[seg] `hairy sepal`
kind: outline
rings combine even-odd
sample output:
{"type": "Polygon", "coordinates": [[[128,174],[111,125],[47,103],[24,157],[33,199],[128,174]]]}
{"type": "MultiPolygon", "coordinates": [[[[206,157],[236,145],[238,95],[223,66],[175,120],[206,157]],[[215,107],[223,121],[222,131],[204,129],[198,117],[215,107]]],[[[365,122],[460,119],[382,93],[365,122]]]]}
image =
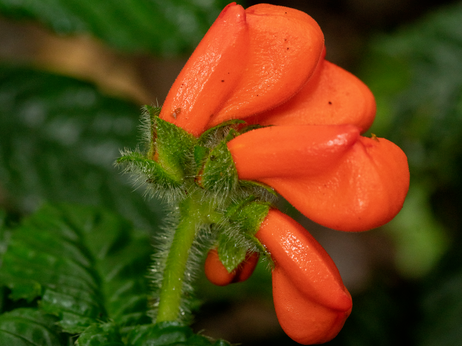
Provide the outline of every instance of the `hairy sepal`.
{"type": "Polygon", "coordinates": [[[153,122],[153,140],[154,152],[148,154],[148,158],[157,161],[162,168],[170,175],[179,181],[184,179],[185,175],[191,172],[187,171],[188,166],[187,164],[191,150],[195,143],[195,138],[190,134],[181,128],[170,123],[154,115],[153,122]]]}
{"type": "Polygon", "coordinates": [[[171,202],[180,198],[184,195],[183,180],[169,174],[160,164],[153,160],[146,158],[146,155],[138,150],[132,151],[126,149],[121,152],[121,157],[116,161],[116,165],[124,165],[123,173],[131,174],[135,187],[146,186],[146,192],[148,194],[171,202]]]}

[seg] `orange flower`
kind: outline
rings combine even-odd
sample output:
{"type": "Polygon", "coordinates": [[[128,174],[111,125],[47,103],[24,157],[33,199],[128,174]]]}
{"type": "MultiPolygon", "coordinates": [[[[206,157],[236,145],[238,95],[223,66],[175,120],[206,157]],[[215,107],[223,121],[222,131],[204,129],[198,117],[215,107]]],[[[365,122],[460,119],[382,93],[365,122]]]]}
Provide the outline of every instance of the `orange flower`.
{"type": "MultiPolygon", "coordinates": [[[[323,34],[315,21],[305,13],[289,8],[265,4],[255,5],[245,10],[234,2],[224,9],[188,61],[173,85],[161,110],[160,118],[182,128],[197,138],[208,129],[232,119],[244,120],[248,125],[261,125],[230,140],[227,145],[240,180],[252,180],[271,186],[306,216],[327,227],[345,231],[363,231],[383,225],[392,219],[402,207],[409,185],[409,172],[406,156],[397,146],[383,138],[361,136],[371,125],[375,116],[375,102],[372,93],[359,79],[324,59],[325,53],[323,34]]],[[[255,235],[274,260],[273,291],[277,314],[283,328],[294,340],[305,344],[329,341],[338,333],[351,310],[351,299],[333,262],[321,246],[298,223],[272,208],[255,235]]],[[[211,281],[220,285],[243,280],[251,273],[257,260],[247,261],[230,274],[220,262],[215,249],[210,251],[206,264],[206,273],[211,281]]]]}
{"type": "Polygon", "coordinates": [[[217,249],[211,249],[208,253],[205,263],[205,274],[209,281],[218,286],[225,286],[231,283],[243,282],[249,278],[258,264],[259,254],[254,252],[249,252],[242,263],[235,269],[231,272],[229,272],[222,263],[219,258],[217,249]]]}
{"type": "Polygon", "coordinates": [[[302,126],[282,125],[263,128],[245,133],[228,142],[228,146],[235,162],[240,179],[260,181],[273,187],[302,213],[314,221],[331,228],[344,231],[363,231],[383,225],[392,219],[401,209],[409,186],[409,174],[406,156],[397,146],[383,138],[367,138],[359,136],[359,128],[351,125],[308,125],[302,126]]]}
{"type": "Polygon", "coordinates": [[[307,14],[293,9],[263,4],[250,7],[246,11],[240,6],[233,3],[225,8],[195,50],[174,83],[163,105],[160,117],[197,136],[206,129],[228,120],[237,118],[242,119],[266,111],[284,103],[294,96],[306,83],[314,73],[321,60],[324,49],[323,35],[317,23],[307,14]]]}
{"type": "Polygon", "coordinates": [[[300,225],[286,215],[272,208],[256,234],[257,238],[263,243],[274,260],[274,268],[272,272],[273,284],[273,295],[275,307],[279,322],[286,333],[294,340],[302,344],[324,343],[335,337],[341,329],[352,308],[351,296],[343,284],[341,277],[333,261],[317,241],[300,225]]]}
{"type": "Polygon", "coordinates": [[[314,20],[305,13],[289,8],[264,4],[252,6],[246,10],[233,3],[225,8],[190,58],[173,85],[163,105],[160,117],[197,136],[207,129],[230,119],[244,119],[250,124],[273,126],[254,130],[237,137],[228,143],[240,179],[256,180],[271,186],[310,219],[330,228],[347,231],[362,231],[381,226],[391,220],[403,206],[409,183],[409,174],[406,156],[399,148],[385,139],[360,137],[359,133],[366,131],[372,123],[375,115],[375,102],[372,93],[359,79],[324,59],[324,45],[323,34],[314,20]]]}

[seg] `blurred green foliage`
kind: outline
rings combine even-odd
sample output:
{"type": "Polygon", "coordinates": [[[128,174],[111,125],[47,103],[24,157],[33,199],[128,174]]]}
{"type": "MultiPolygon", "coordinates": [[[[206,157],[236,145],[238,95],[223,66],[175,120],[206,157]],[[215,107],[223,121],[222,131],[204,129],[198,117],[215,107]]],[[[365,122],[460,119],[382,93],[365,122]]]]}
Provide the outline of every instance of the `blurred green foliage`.
{"type": "Polygon", "coordinates": [[[220,12],[222,8],[229,3],[225,0],[119,0],[115,1],[95,0],[48,0],[28,1],[0,0],[0,12],[3,17],[19,20],[34,20],[42,23],[59,34],[90,34],[102,40],[107,44],[123,51],[136,52],[148,52],[166,56],[170,56],[191,51],[197,44],[220,12]]]}
{"type": "MultiPolygon", "coordinates": [[[[378,270],[369,290],[354,297],[355,307],[341,334],[330,345],[388,345],[453,346],[462,344],[462,257],[460,250],[462,229],[462,146],[459,142],[462,133],[462,3],[443,9],[395,33],[374,37],[362,61],[361,75],[376,95],[378,106],[377,119],[371,131],[398,144],[408,155],[411,171],[411,190],[403,211],[387,228],[396,243],[398,274],[378,270]]],[[[0,266],[11,240],[21,236],[27,221],[19,227],[14,227],[19,215],[31,212],[45,202],[74,202],[104,207],[129,219],[139,227],[155,232],[164,210],[156,201],[146,201],[112,165],[120,148],[135,147],[140,106],[133,103],[104,95],[93,84],[20,66],[1,64],[0,69],[0,185],[3,205],[6,211],[0,214],[0,266]]],[[[14,20],[38,21],[59,34],[90,34],[117,49],[127,52],[148,52],[159,55],[169,56],[190,51],[195,46],[226,2],[217,0],[169,1],[127,0],[123,1],[57,0],[25,1],[0,0],[0,16],[14,20]]],[[[40,293],[23,282],[14,284],[29,293],[30,302],[13,302],[7,295],[15,291],[3,275],[0,290],[0,329],[17,328],[22,333],[30,332],[41,340],[50,340],[50,345],[67,344],[72,338],[54,327],[61,317],[53,317],[38,309],[31,293],[39,297],[53,282],[39,282],[40,293]]],[[[236,300],[241,295],[270,296],[270,279],[260,265],[254,278],[248,283],[218,291],[202,283],[203,295],[213,300],[236,300]]],[[[110,233],[99,239],[73,244],[96,257],[95,252],[88,245],[107,245],[119,238],[115,249],[123,250],[122,239],[145,237],[138,254],[148,260],[147,234],[135,232],[131,227],[124,227],[121,234],[110,233]]],[[[106,343],[120,344],[120,339],[112,339],[114,324],[88,324],[91,328],[82,340],[89,343],[92,335],[97,335],[106,343]]],[[[68,211],[53,218],[81,230],[85,226],[75,221],[75,213],[93,215],[98,209],[84,208],[79,211],[68,211]]],[[[264,344],[293,344],[285,336],[264,344]]],[[[127,222],[115,217],[112,230],[127,222]]],[[[189,338],[189,331],[173,331],[181,338],[189,338]]],[[[113,318],[110,312],[103,311],[105,318],[113,318]]],[[[99,265],[103,265],[108,258],[103,255],[99,265]]],[[[92,273],[97,277],[102,280],[101,272],[92,273]]],[[[142,267],[132,273],[141,275],[142,267]]],[[[99,291],[97,299],[107,294],[99,291]]],[[[89,317],[96,320],[98,314],[89,317]]]]}
{"type": "Polygon", "coordinates": [[[45,201],[55,202],[64,201],[105,206],[122,214],[135,221],[137,225],[148,229],[157,223],[160,211],[158,203],[154,201],[147,203],[140,193],[133,193],[133,185],[112,166],[119,155],[119,150],[125,147],[134,147],[137,140],[137,127],[139,123],[140,107],[129,102],[102,95],[94,85],[65,77],[15,66],[0,66],[0,179],[2,188],[6,189],[4,198],[12,209],[23,211],[32,211],[45,201]]]}
{"type": "MultiPolygon", "coordinates": [[[[403,320],[407,330],[402,334],[407,341],[417,345],[460,345],[462,341],[462,258],[460,250],[462,243],[462,197],[462,146],[460,142],[462,135],[462,28],[462,3],[457,3],[432,14],[417,22],[390,35],[382,35],[371,41],[369,53],[364,56],[362,76],[376,96],[378,107],[377,119],[371,131],[390,139],[401,147],[408,156],[411,174],[411,188],[402,212],[388,225],[397,246],[397,265],[406,278],[415,278],[411,287],[406,286],[407,294],[404,300],[395,300],[396,313],[409,317],[403,320]]],[[[399,329],[393,328],[389,333],[397,333],[399,329]]]]}
{"type": "Polygon", "coordinates": [[[462,147],[459,142],[462,135],[462,30],[459,24],[462,20],[462,5],[458,4],[441,10],[422,21],[391,35],[378,37],[372,42],[370,50],[364,60],[364,78],[376,96],[378,107],[377,119],[371,131],[390,139],[400,146],[408,156],[411,173],[411,188],[402,212],[391,224],[394,228],[393,234],[397,241],[399,266],[407,276],[419,276],[427,273],[443,254],[452,238],[458,236],[454,232],[460,225],[459,216],[461,184],[460,179],[462,168],[462,147]]]}

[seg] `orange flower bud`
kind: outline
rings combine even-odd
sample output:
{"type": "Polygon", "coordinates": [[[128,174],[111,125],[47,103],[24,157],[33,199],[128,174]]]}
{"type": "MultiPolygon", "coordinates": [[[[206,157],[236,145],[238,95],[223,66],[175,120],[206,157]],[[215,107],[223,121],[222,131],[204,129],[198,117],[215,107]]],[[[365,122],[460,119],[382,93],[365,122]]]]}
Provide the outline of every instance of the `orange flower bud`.
{"type": "Polygon", "coordinates": [[[216,249],[211,249],[208,253],[205,263],[205,274],[209,281],[214,284],[220,286],[225,286],[231,283],[243,282],[249,278],[253,272],[258,262],[259,254],[255,252],[247,253],[244,261],[235,269],[229,273],[220,260],[216,249]]]}
{"type": "Polygon", "coordinates": [[[327,253],[321,246],[302,226],[286,215],[276,210],[270,210],[256,235],[257,239],[264,245],[274,260],[273,279],[273,298],[278,319],[285,332],[294,340],[302,344],[324,343],[330,340],[338,334],[351,311],[352,307],[351,297],[344,285],[335,264],[327,253]]]}

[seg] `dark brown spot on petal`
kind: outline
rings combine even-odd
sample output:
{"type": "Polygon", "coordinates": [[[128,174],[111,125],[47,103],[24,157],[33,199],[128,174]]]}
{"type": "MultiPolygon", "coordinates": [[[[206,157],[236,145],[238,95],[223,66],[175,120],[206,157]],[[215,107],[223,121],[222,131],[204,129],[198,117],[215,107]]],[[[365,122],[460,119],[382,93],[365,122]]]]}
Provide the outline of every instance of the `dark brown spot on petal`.
{"type": "Polygon", "coordinates": [[[179,114],[180,114],[182,110],[181,108],[176,108],[178,109],[175,109],[171,115],[172,117],[176,119],[179,114]]]}

